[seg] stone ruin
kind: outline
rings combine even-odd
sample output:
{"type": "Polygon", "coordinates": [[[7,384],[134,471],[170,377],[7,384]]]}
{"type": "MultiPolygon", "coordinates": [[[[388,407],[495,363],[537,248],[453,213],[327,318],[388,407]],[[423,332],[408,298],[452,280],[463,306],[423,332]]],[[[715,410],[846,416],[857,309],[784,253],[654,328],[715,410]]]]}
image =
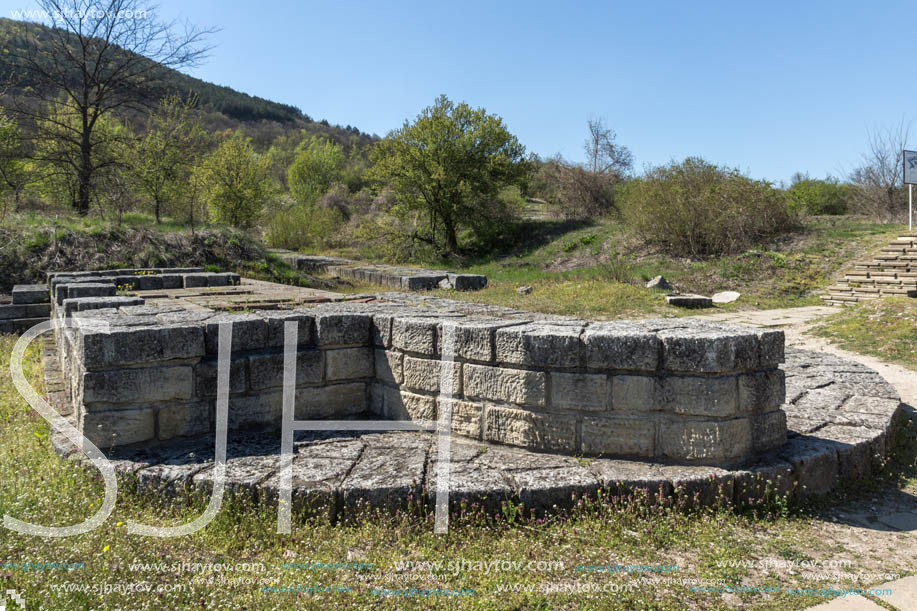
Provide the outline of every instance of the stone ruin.
{"type": "MultiPolygon", "coordinates": [[[[121,458],[123,468],[158,486],[206,484],[212,466],[219,325],[232,321],[228,427],[238,446],[227,463],[229,478],[256,495],[276,491],[282,405],[284,323],[297,322],[295,420],[341,419],[434,421],[448,402],[456,455],[451,484],[454,499],[469,498],[494,502],[511,497],[549,508],[571,494],[628,485],[669,492],[727,490],[730,497],[762,477],[785,494],[825,493],[844,478],[865,475],[880,466],[892,444],[901,400],[878,374],[859,364],[827,355],[785,349],[782,331],[712,323],[688,318],[595,322],[399,293],[349,296],[241,279],[234,275],[175,269],[49,274],[52,318],[72,317],[80,326],[57,329],[46,347],[46,369],[54,402],[94,444],[121,458]],[[451,392],[440,392],[451,371],[451,392]]],[[[431,486],[435,480],[435,436],[425,432],[345,433],[297,433],[295,469],[298,495],[325,494],[336,515],[359,498],[382,503],[400,502],[415,485],[431,486]]],[[[80,455],[59,435],[54,444],[63,454],[80,455]]]]}

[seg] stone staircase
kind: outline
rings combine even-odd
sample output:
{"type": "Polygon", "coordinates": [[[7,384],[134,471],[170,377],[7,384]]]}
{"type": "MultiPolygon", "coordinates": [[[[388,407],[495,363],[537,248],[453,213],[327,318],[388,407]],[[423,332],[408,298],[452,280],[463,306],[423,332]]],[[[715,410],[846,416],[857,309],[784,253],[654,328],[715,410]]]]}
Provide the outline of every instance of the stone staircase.
{"type": "Polygon", "coordinates": [[[887,296],[902,296],[917,297],[917,232],[902,235],[885,247],[870,261],[857,262],[853,271],[847,273],[844,279],[829,287],[822,297],[828,305],[844,305],[887,296]]]}

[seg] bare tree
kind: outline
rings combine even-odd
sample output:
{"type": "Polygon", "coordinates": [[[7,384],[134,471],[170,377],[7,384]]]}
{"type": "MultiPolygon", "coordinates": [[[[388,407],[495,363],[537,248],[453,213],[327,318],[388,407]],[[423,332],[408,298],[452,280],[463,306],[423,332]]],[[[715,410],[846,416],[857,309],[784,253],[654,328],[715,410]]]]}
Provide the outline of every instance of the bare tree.
{"type": "Polygon", "coordinates": [[[64,138],[80,152],[66,162],[77,186],[73,206],[82,216],[88,213],[97,166],[93,150],[99,143],[93,132],[101,118],[118,109],[149,107],[154,89],[170,69],[194,66],[205,57],[209,49],[200,45],[205,37],[214,31],[176,22],[163,22],[156,18],[155,7],[140,0],[37,0],[45,29],[36,25],[20,27],[0,57],[15,78],[32,89],[35,96],[11,101],[10,108],[36,126],[35,138],[64,138]],[[71,114],[77,115],[77,121],[55,122],[54,117],[71,114]]]}
{"type": "Polygon", "coordinates": [[[632,167],[633,161],[632,155],[628,147],[617,144],[615,131],[605,126],[604,120],[600,118],[591,118],[586,121],[589,133],[584,145],[587,158],[587,169],[597,175],[613,174],[617,179],[623,178],[632,167]]]}
{"type": "Polygon", "coordinates": [[[896,127],[882,129],[876,128],[869,132],[869,150],[861,156],[862,165],[851,172],[849,178],[853,188],[853,200],[855,208],[860,212],[879,218],[887,219],[896,217],[906,206],[903,186],[903,150],[908,146],[910,126],[902,121],[896,127]]]}

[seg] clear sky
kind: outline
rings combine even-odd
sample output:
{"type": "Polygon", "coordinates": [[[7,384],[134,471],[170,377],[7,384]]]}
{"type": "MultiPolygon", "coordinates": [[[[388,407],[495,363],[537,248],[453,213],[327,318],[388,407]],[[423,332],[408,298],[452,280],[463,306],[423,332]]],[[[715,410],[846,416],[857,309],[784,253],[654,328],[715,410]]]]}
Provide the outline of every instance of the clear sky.
{"type": "MultiPolygon", "coordinates": [[[[529,151],[581,160],[586,118],[602,116],[634,154],[637,168],[694,155],[739,168],[758,178],[786,180],[798,170],[820,177],[850,170],[866,147],[868,130],[917,118],[916,75],[907,68],[917,64],[917,42],[913,28],[917,5],[889,1],[699,2],[629,1],[625,2],[459,1],[273,1],[160,0],[160,16],[222,28],[210,41],[217,46],[203,66],[189,71],[195,76],[256,95],[297,106],[312,117],[382,135],[414,116],[440,93],[500,115],[529,151]]],[[[34,8],[30,0],[0,0],[6,17],[11,9],[34,8]]]]}

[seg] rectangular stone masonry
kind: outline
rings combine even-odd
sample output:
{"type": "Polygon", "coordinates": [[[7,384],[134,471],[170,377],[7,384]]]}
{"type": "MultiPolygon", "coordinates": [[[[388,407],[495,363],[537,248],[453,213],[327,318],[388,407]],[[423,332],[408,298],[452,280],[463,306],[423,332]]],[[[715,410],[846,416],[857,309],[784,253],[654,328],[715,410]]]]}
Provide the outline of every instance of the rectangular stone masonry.
{"type": "Polygon", "coordinates": [[[50,304],[20,304],[0,305],[0,320],[8,320],[32,318],[44,318],[46,319],[50,317],[51,308],[50,304]]]}
{"type": "Polygon", "coordinates": [[[437,348],[437,330],[440,324],[437,320],[424,318],[397,317],[392,324],[392,346],[405,351],[435,357],[437,348]]]}
{"type": "Polygon", "coordinates": [[[402,391],[397,388],[386,386],[383,391],[384,413],[385,417],[392,420],[432,421],[437,418],[436,401],[433,397],[402,391]]]}
{"type": "Polygon", "coordinates": [[[403,380],[403,355],[396,351],[390,351],[379,349],[374,350],[375,368],[375,375],[377,380],[391,384],[401,384],[403,380]]]}
{"type": "Polygon", "coordinates": [[[232,323],[231,332],[232,337],[231,346],[232,352],[259,350],[266,347],[267,339],[267,322],[261,317],[254,314],[219,314],[208,319],[205,324],[205,330],[206,350],[208,354],[217,354],[219,345],[219,328],[221,323],[232,323]]]}
{"type": "Polygon", "coordinates": [[[544,372],[536,372],[501,368],[470,364],[466,364],[463,368],[463,392],[466,398],[477,398],[536,407],[545,406],[546,380],[544,372]]]}
{"type": "Polygon", "coordinates": [[[659,363],[660,343],[656,335],[621,323],[594,323],[589,326],[583,335],[586,357],[586,365],[591,369],[629,370],[642,371],[655,371],[659,363]]]}
{"type": "MultiPolygon", "coordinates": [[[[210,397],[215,397],[217,393],[218,361],[216,357],[209,357],[202,360],[193,367],[194,379],[194,395],[199,398],[210,397]]],[[[230,359],[229,384],[229,394],[238,394],[248,390],[248,369],[247,362],[249,358],[236,356],[230,359]]]]}
{"type": "Polygon", "coordinates": [[[44,284],[32,284],[30,285],[14,285],[12,291],[12,303],[15,305],[21,305],[45,303],[50,303],[49,287],[44,284]]]}
{"type": "Polygon", "coordinates": [[[602,417],[584,417],[582,424],[582,452],[589,454],[652,457],[656,454],[655,442],[656,438],[656,423],[654,418],[631,418],[614,416],[602,417]]]}
{"type": "Polygon", "coordinates": [[[89,411],[93,411],[92,403],[111,403],[132,404],[174,400],[189,400],[193,395],[194,386],[191,366],[176,366],[172,367],[154,367],[132,368],[103,371],[89,371],[83,376],[82,393],[82,400],[89,411]]]}
{"type": "Polygon", "coordinates": [[[556,367],[571,368],[578,367],[580,363],[581,343],[580,336],[584,327],[576,325],[571,326],[536,323],[497,329],[495,335],[496,362],[503,364],[513,364],[537,367],[556,367]]]}
{"type": "Polygon", "coordinates": [[[784,372],[778,369],[753,373],[743,374],[738,377],[738,393],[739,410],[744,413],[753,412],[764,412],[776,409],[786,401],[785,379],[784,372]]]}
{"type": "Polygon", "coordinates": [[[411,357],[404,357],[403,382],[404,386],[410,389],[432,392],[449,392],[454,396],[462,394],[461,363],[450,363],[434,360],[411,357]],[[444,367],[447,368],[451,365],[452,371],[452,389],[441,388],[441,376],[444,367]]]}
{"type": "Polygon", "coordinates": [[[371,378],[374,373],[374,357],[372,349],[365,347],[354,348],[332,349],[324,350],[325,360],[325,378],[328,382],[352,379],[371,378]]]}
{"type": "Polygon", "coordinates": [[[752,430],[751,421],[745,417],[723,421],[672,421],[661,424],[660,446],[659,453],[673,459],[697,462],[701,461],[720,462],[744,458],[752,451],[752,430]]]}
{"type": "Polygon", "coordinates": [[[297,346],[309,346],[314,345],[313,336],[314,316],[310,313],[303,311],[258,311],[254,313],[265,319],[267,325],[265,346],[270,347],[283,347],[285,343],[285,326],[287,322],[297,322],[297,346]]]}
{"type": "Polygon", "coordinates": [[[754,452],[764,452],[780,448],[786,443],[787,435],[787,420],[786,413],[782,410],[778,409],[762,414],[755,414],[751,415],[752,431],[752,443],[754,452]]]}
{"type": "Polygon", "coordinates": [[[479,319],[479,320],[460,321],[455,330],[455,356],[465,359],[490,363],[494,361],[495,355],[494,343],[496,330],[507,327],[523,324],[528,321],[513,321],[502,319],[479,319]]]}
{"type": "Polygon", "coordinates": [[[664,410],[680,414],[701,416],[728,417],[737,414],[738,404],[738,385],[736,376],[669,376],[662,379],[662,406],[664,410]]]}
{"type": "Polygon", "coordinates": [[[81,329],[76,348],[76,353],[85,369],[104,369],[122,365],[201,357],[205,354],[203,329],[197,325],[165,325],[158,327],[146,327],[126,329],[114,329],[107,333],[91,329],[81,329]]]}
{"type": "Polygon", "coordinates": [[[261,392],[257,394],[233,396],[229,397],[227,425],[230,430],[251,427],[266,427],[277,428],[281,427],[282,409],[282,390],[261,392]]]}
{"type": "Polygon", "coordinates": [[[607,376],[599,374],[565,373],[550,373],[551,389],[551,407],[579,411],[599,411],[609,409],[610,405],[609,392],[609,384],[607,376]]]}
{"type": "Polygon", "coordinates": [[[129,410],[86,412],[81,410],[79,414],[79,428],[83,436],[100,448],[108,448],[155,440],[155,407],[129,410]]]}
{"type": "Polygon", "coordinates": [[[115,296],[117,292],[116,288],[113,284],[107,283],[79,283],[67,285],[67,298],[96,297],[102,297],[115,296]]]}
{"type": "Polygon", "coordinates": [[[296,391],[295,419],[300,420],[346,417],[367,411],[368,407],[366,384],[362,382],[331,385],[315,388],[304,388],[296,391]]]}
{"type": "Polygon", "coordinates": [[[660,378],[647,375],[614,375],[611,379],[611,406],[614,411],[639,412],[652,411],[662,408],[662,383],[660,378]]]}
{"type": "Polygon", "coordinates": [[[576,452],[576,419],[572,416],[545,415],[523,410],[495,407],[486,407],[484,440],[510,445],[548,451],[576,452]]]}
{"type": "Polygon", "coordinates": [[[483,405],[479,403],[457,400],[450,400],[439,398],[436,403],[441,411],[447,405],[451,407],[452,417],[452,433],[475,439],[481,440],[483,435],[483,405]]]}
{"type": "Polygon", "coordinates": [[[692,331],[685,329],[662,330],[658,333],[663,345],[663,366],[666,370],[676,372],[697,372],[714,373],[740,371],[757,368],[759,364],[759,347],[757,333],[751,330],[745,332],[729,331],[722,329],[700,329],[692,331]]]}
{"type": "MultiPolygon", "coordinates": [[[[248,355],[248,372],[251,390],[280,387],[283,385],[284,367],[284,352],[267,352],[248,355]]],[[[296,352],[295,385],[299,386],[303,385],[318,384],[322,383],[322,351],[305,349],[296,352]]]]}
{"type": "Polygon", "coordinates": [[[159,409],[157,417],[158,425],[158,439],[167,440],[179,437],[189,437],[208,433],[210,429],[210,409],[211,403],[206,401],[199,401],[188,404],[173,404],[159,409]]]}
{"type": "Polygon", "coordinates": [[[370,317],[366,315],[346,313],[317,313],[315,317],[316,333],[316,338],[318,346],[347,345],[353,345],[366,346],[370,345],[370,317]]]}

